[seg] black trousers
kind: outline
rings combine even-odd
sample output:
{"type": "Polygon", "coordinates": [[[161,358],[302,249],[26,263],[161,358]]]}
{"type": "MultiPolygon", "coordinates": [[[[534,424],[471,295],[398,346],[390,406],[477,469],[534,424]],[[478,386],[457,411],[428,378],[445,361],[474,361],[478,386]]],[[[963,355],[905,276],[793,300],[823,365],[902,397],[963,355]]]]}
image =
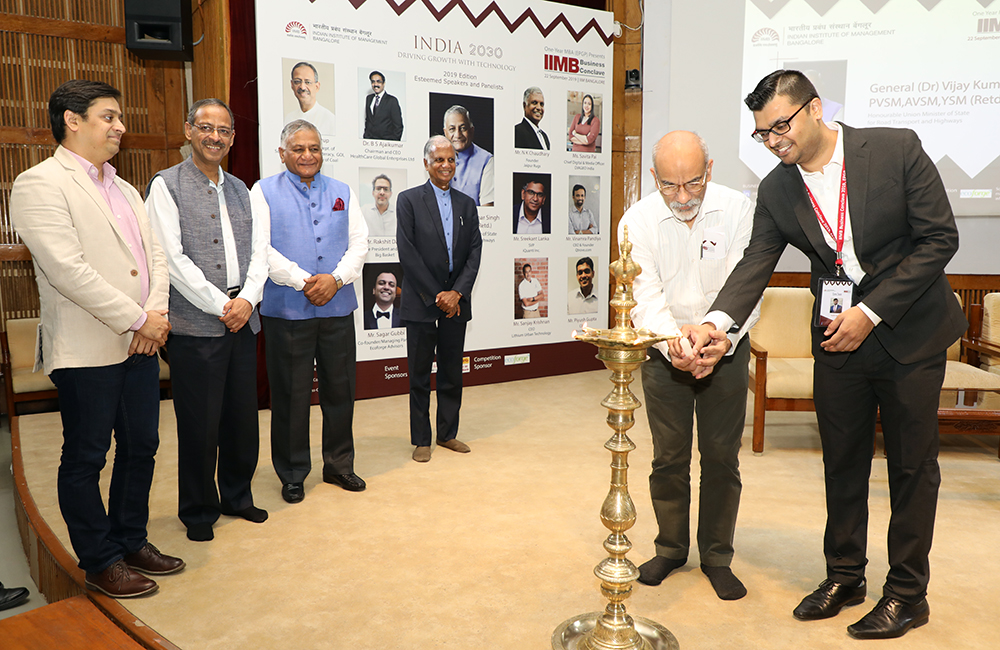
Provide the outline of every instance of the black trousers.
{"type": "Polygon", "coordinates": [[[877,411],[880,413],[886,452],[891,512],[887,541],[889,569],[882,594],[912,603],[924,598],[929,580],[929,560],[940,480],[937,408],[946,365],[946,352],[913,364],[900,364],[892,358],[873,334],[869,336],[840,369],[816,362],[814,374],[814,396],[823,451],[826,488],[827,522],[824,543],[828,577],[845,585],[858,585],[865,575],[868,514],[868,498],[877,411]]]}
{"type": "Polygon", "coordinates": [[[431,369],[436,350],[437,364],[436,383],[437,401],[436,432],[438,441],[448,441],[457,437],[463,385],[462,363],[467,322],[441,316],[437,321],[429,322],[405,321],[407,333],[407,353],[410,394],[409,406],[411,444],[418,446],[430,446],[432,441],[429,413],[431,382],[431,369]]]}
{"type": "Polygon", "coordinates": [[[221,337],[170,336],[167,346],[170,357],[172,387],[178,438],[178,516],[186,526],[215,523],[222,512],[237,512],[253,505],[251,483],[259,459],[259,431],[256,371],[257,362],[256,339],[249,326],[245,326],[236,333],[227,332],[221,337]]]}
{"type": "Polygon", "coordinates": [[[356,377],[356,348],[354,319],[352,314],[344,317],[317,318],[298,321],[269,317],[262,318],[266,341],[266,356],[268,377],[271,389],[271,451],[274,468],[282,483],[302,483],[311,471],[310,439],[310,413],[314,368],[318,379],[318,391],[322,417],[322,454],[324,475],[354,473],[353,419],[356,377]]]}

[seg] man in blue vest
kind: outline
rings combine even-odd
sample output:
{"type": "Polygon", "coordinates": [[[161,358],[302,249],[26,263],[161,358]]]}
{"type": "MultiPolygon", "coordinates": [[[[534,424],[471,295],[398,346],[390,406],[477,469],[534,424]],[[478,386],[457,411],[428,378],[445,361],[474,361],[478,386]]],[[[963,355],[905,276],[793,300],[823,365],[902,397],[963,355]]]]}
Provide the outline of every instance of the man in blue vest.
{"type": "Polygon", "coordinates": [[[254,230],[248,189],[243,182],[219,167],[234,141],[233,116],[228,106],[216,98],[195,101],[188,114],[184,132],[192,147],[192,158],[158,173],[149,185],[145,206],[168,260],[172,330],[168,343],[178,439],[178,516],[186,526],[188,539],[205,542],[214,538],[213,525],[221,514],[240,517],[257,524],[267,520],[268,512],[255,506],[250,487],[259,457],[259,429],[257,408],[256,349],[260,322],[255,307],[260,300],[267,275],[267,238],[254,230]]]}
{"type": "Polygon", "coordinates": [[[282,485],[282,497],[290,504],[304,499],[304,481],[310,471],[309,416],[314,363],[318,379],[319,400],[323,417],[323,480],[351,491],[364,491],[366,483],[354,473],[353,418],[356,355],[353,311],[358,307],[352,282],[359,278],[367,251],[368,228],[354,192],[346,184],[321,174],[322,156],[320,136],[315,126],[305,120],[296,120],[283,127],[279,154],[287,170],[257,182],[249,195],[262,231],[270,234],[269,272],[260,309],[266,341],[266,358],[272,405],[271,438],[272,462],[282,485]]]}

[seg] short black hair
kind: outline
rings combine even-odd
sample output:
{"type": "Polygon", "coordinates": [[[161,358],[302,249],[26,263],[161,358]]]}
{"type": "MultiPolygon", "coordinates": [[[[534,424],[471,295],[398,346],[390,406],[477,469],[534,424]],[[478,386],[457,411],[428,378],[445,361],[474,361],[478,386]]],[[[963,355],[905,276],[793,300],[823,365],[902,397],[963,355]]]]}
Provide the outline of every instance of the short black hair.
{"type": "Polygon", "coordinates": [[[86,119],[86,115],[90,106],[98,99],[107,97],[118,101],[121,97],[121,92],[107,83],[80,79],[66,81],[51,94],[48,105],[51,130],[56,141],[61,144],[65,138],[66,132],[64,114],[67,109],[86,119]]]}
{"type": "Polygon", "coordinates": [[[371,81],[373,77],[373,76],[377,75],[381,77],[383,82],[384,83],[386,79],[384,74],[379,71],[375,70],[369,74],[369,80],[371,81]]]}
{"type": "Polygon", "coordinates": [[[586,195],[586,188],[581,184],[576,184],[572,189],[571,195],[575,195],[576,190],[583,190],[586,195]]]}
{"type": "Polygon", "coordinates": [[[194,125],[194,121],[198,111],[203,107],[208,106],[220,106],[226,110],[230,118],[230,126],[234,128],[235,124],[234,116],[229,106],[224,102],[216,98],[206,98],[194,102],[189,110],[186,119],[187,123],[194,125]]]}
{"type": "Polygon", "coordinates": [[[530,177],[526,180],[521,189],[523,190],[527,189],[527,185],[532,184],[537,184],[542,185],[543,189],[543,194],[547,194],[548,188],[546,180],[541,177],[536,176],[534,177],[530,177]]]}
{"type": "Polygon", "coordinates": [[[528,269],[532,268],[530,263],[527,263],[522,266],[522,275],[528,269]]]}
{"type": "Polygon", "coordinates": [[[795,70],[776,70],[765,77],[759,82],[754,90],[746,96],[744,102],[751,111],[760,111],[777,95],[786,96],[792,104],[803,105],[819,96],[814,85],[802,72],[795,70]]]}
{"type": "Polygon", "coordinates": [[[587,257],[580,258],[577,262],[575,266],[578,267],[583,264],[588,265],[592,273],[594,269],[594,264],[592,259],[589,256],[587,257]]]}

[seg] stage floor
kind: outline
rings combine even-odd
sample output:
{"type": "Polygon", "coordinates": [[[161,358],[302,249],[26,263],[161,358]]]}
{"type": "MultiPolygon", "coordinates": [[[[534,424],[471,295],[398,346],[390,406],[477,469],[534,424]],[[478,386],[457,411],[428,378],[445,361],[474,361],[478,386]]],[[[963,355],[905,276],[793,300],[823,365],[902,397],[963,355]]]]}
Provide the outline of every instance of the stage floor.
{"type": "MultiPolygon", "coordinates": [[[[160,591],[148,598],[120,601],[138,618],[184,650],[247,648],[265,650],[434,649],[547,650],[553,630],[566,619],[605,607],[592,569],[606,555],[601,545],[608,533],[599,521],[599,508],[608,491],[610,455],[602,446],[611,433],[599,402],[612,389],[606,370],[466,389],[460,437],[473,448],[467,456],[438,448],[427,465],[410,460],[406,395],[359,401],[355,414],[356,470],[369,484],[362,494],[322,483],[319,459],[320,412],[313,406],[313,471],[307,480],[305,502],[286,505],[269,459],[269,411],[261,411],[261,455],[254,486],[256,504],[271,513],[264,525],[223,516],[210,543],[190,543],[176,514],[176,430],[171,401],[161,403],[161,444],[151,498],[150,542],[188,562],[184,573],[159,578],[160,591]]],[[[833,649],[854,645],[845,629],[875,605],[886,569],[885,533],[889,507],[884,458],[875,458],[871,482],[869,600],[831,620],[803,623],[790,616],[796,603],[825,577],[821,550],[824,519],[822,466],[814,413],[769,413],[765,455],[752,456],[748,426],[740,459],[744,485],[733,569],[750,591],[742,601],[724,602],[716,597],[693,552],[687,566],[655,588],[637,584],[626,605],[629,612],[667,626],[685,650],[706,648],[833,649]]],[[[942,484],[932,562],[931,623],[890,644],[912,650],[951,648],[992,650],[1000,645],[1000,560],[995,552],[1000,535],[1000,465],[996,457],[997,436],[947,436],[942,439],[942,484]]],[[[20,433],[27,484],[42,516],[72,554],[67,533],[58,509],[55,485],[61,438],[58,413],[20,417],[20,433]]],[[[656,529],[646,484],[652,445],[642,408],[631,436],[638,448],[630,456],[630,489],[639,518],[628,535],[635,546],[629,556],[637,565],[651,557],[656,529]]],[[[642,398],[638,379],[631,388],[642,398]]],[[[692,512],[697,514],[697,487],[692,512]]]]}

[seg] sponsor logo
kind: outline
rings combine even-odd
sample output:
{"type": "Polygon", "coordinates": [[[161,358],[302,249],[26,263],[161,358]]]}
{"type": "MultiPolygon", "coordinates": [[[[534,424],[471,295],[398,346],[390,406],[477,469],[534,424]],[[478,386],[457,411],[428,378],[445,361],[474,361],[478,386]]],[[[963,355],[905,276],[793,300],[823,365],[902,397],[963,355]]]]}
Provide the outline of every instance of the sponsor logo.
{"type": "Polygon", "coordinates": [[[766,27],[758,30],[752,35],[751,42],[754,44],[775,44],[779,43],[780,39],[778,32],[772,28],[766,27]]]}
{"type": "Polygon", "coordinates": [[[530,353],[523,353],[519,354],[505,355],[504,360],[504,366],[526,364],[530,363],[530,353]]]}
{"type": "Polygon", "coordinates": [[[304,39],[307,35],[306,29],[304,25],[297,21],[292,21],[287,23],[284,32],[289,36],[304,39]]]}
{"type": "Polygon", "coordinates": [[[960,192],[960,199],[987,199],[992,198],[992,190],[988,189],[962,189],[960,192]]]}
{"type": "Polygon", "coordinates": [[[462,362],[462,373],[469,373],[471,370],[471,362],[470,357],[464,355],[462,362]]]}

